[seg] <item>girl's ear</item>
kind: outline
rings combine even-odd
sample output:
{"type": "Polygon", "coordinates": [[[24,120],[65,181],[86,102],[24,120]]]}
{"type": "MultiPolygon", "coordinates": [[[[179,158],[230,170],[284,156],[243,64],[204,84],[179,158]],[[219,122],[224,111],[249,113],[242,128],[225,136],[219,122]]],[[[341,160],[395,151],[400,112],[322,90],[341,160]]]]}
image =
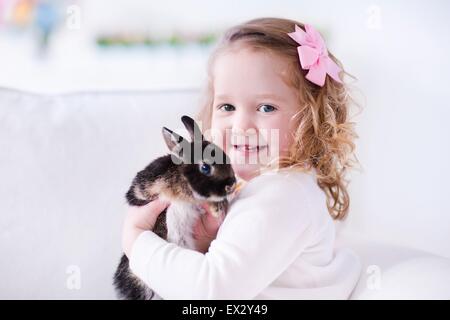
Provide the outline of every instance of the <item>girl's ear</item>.
{"type": "Polygon", "coordinates": [[[163,127],[162,132],[165,142],[171,152],[176,156],[182,159],[184,154],[183,150],[189,146],[189,142],[181,136],[169,129],[165,127],[163,127]]]}
{"type": "Polygon", "coordinates": [[[204,140],[204,138],[201,132],[200,128],[194,120],[188,116],[184,115],[181,119],[191,137],[191,141],[198,141],[200,142],[204,140]]]}

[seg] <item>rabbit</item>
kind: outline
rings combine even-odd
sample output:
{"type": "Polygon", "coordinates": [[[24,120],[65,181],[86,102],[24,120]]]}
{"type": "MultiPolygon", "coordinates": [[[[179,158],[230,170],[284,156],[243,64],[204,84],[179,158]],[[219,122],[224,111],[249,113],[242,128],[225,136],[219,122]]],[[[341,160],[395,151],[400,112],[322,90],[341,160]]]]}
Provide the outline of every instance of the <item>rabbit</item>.
{"type": "MultiPolygon", "coordinates": [[[[206,204],[212,214],[216,217],[224,217],[237,185],[237,181],[228,157],[222,149],[211,142],[205,140],[198,126],[193,119],[185,115],[181,119],[191,138],[191,142],[163,126],[162,133],[165,141],[171,153],[156,159],[136,175],[125,197],[130,206],[142,206],[157,198],[167,200],[171,203],[157,218],[153,232],[162,238],[186,248],[195,249],[195,245],[192,233],[194,224],[205,211],[201,205],[206,204]]],[[[130,270],[128,258],[123,254],[114,276],[114,285],[119,298],[130,300],[151,300],[162,299],[130,270]]]]}

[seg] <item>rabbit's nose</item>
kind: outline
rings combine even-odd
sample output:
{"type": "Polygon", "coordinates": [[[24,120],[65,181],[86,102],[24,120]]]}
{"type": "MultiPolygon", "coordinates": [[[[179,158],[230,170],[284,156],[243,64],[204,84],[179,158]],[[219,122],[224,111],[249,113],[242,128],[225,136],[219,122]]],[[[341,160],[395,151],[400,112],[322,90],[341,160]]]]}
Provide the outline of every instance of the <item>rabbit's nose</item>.
{"type": "Polygon", "coordinates": [[[235,182],[230,186],[231,185],[226,185],[225,188],[226,193],[229,194],[234,192],[236,188],[236,182],[235,182]]]}

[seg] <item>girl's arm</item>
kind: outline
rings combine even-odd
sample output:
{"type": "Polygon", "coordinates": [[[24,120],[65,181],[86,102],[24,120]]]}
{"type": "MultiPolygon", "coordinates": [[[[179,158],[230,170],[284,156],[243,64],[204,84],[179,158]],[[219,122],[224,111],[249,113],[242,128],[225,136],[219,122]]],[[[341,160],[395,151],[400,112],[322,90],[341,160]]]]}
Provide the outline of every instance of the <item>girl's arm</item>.
{"type": "Polygon", "coordinates": [[[311,200],[310,190],[296,180],[278,175],[274,176],[260,176],[252,180],[242,192],[239,199],[233,204],[215,239],[206,254],[183,248],[162,239],[151,231],[142,232],[132,246],[130,257],[130,266],[133,272],[145,282],[164,299],[251,299],[255,297],[281,274],[302,252],[311,241],[315,233],[311,227],[311,217],[320,209],[311,200]]]}

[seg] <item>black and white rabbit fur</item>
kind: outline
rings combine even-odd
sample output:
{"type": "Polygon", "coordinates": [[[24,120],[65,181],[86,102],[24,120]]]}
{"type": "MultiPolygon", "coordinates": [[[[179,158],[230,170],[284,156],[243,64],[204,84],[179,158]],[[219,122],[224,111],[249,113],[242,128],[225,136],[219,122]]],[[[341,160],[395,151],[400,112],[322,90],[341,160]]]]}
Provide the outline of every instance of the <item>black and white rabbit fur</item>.
{"type": "MultiPolygon", "coordinates": [[[[192,233],[194,224],[204,212],[200,204],[206,203],[213,215],[222,217],[226,214],[230,198],[236,185],[236,179],[228,157],[220,147],[204,139],[198,126],[193,119],[184,115],[181,119],[191,137],[191,142],[170,130],[164,127],[162,131],[164,139],[171,153],[156,159],[136,175],[126,195],[127,202],[133,206],[142,206],[157,198],[168,200],[171,204],[158,217],[153,231],[162,238],[186,248],[196,249],[192,233]]],[[[123,254],[114,276],[114,285],[120,299],[145,300],[162,299],[130,270],[128,258],[123,254]]]]}

